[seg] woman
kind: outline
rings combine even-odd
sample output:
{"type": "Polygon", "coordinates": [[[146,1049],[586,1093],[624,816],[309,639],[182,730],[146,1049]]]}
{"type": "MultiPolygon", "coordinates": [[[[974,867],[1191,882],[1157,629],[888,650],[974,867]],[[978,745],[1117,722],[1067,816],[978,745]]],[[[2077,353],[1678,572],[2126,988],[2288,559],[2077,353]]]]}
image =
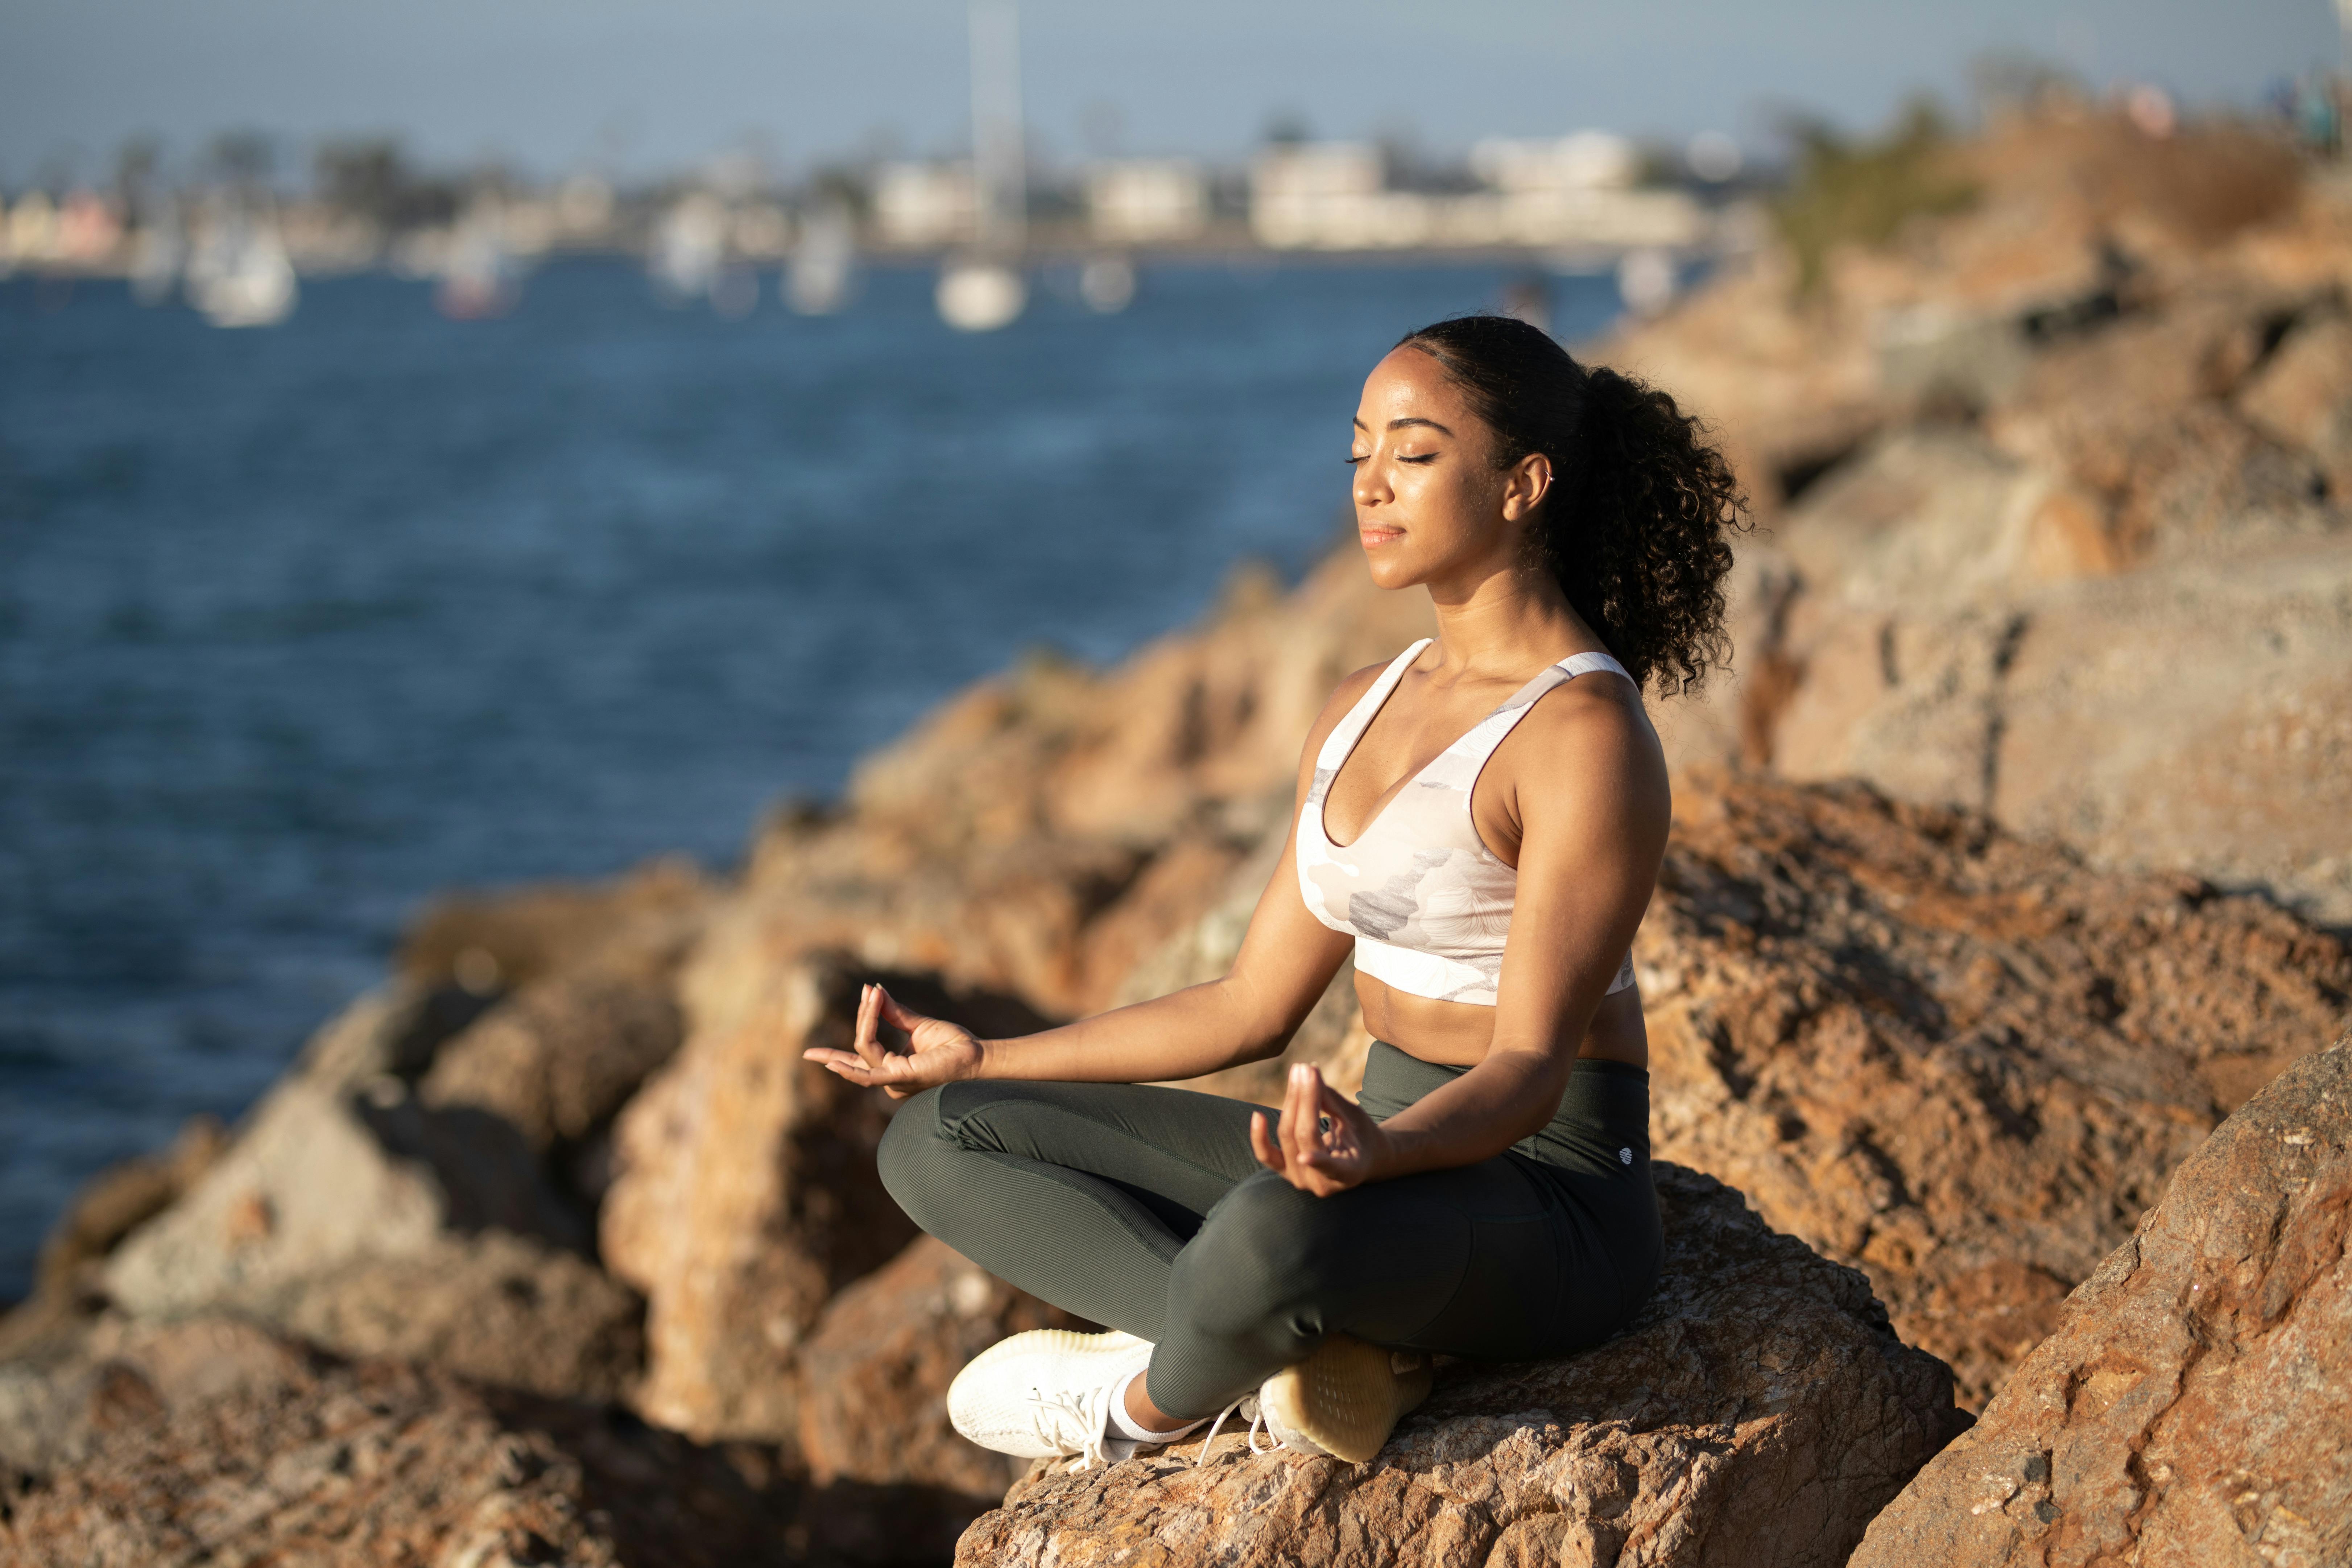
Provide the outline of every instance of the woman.
{"type": "Polygon", "coordinates": [[[950,1389],[950,1416],[968,1438],[1011,1455],[1116,1458],[1241,1407],[1286,1446],[1366,1460],[1428,1384],[1428,1352],[1500,1361],[1557,1356],[1600,1342],[1629,1321],[1654,1286],[1663,1244],[1648,1169],[1646,1039],[1628,950],[1653,891],[1669,828],[1667,771],[1640,690],[1688,689],[1726,652],[1721,587],[1739,505],[1729,469],[1670,398],[1606,369],[1585,369],[1538,330],[1504,317],[1447,320],[1405,337],[1364,384],[1349,457],[1360,538],[1378,585],[1430,593],[1439,634],[1341,683],[1306,740],[1291,839],[1224,978],[1036,1035],[986,1042],[866,988],[852,1050],[806,1053],[851,1081],[906,1097],[880,1151],[885,1184],[922,1227],[1020,1288],[1116,1331],[1018,1334],[975,1358],[950,1389]],[[1356,1104],[1298,1065],[1279,1110],[1153,1085],[1278,1055],[1351,951],[1370,1052],[1356,1104]],[[904,1052],[883,1047],[882,1026],[908,1033],[904,1052]]]}

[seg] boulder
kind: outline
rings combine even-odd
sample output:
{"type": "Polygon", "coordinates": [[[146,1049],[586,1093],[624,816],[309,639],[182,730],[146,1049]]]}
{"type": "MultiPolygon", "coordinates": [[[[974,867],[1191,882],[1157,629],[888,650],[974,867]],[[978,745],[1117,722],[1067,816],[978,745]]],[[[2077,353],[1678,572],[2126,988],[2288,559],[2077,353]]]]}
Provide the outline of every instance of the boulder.
{"type": "Polygon", "coordinates": [[[434,901],[412,922],[403,938],[394,966],[404,978],[426,984],[453,984],[484,996],[525,986],[536,979],[590,963],[650,978],[674,969],[722,890],[688,859],[674,858],[652,861],[620,878],[599,883],[559,883],[451,895],[434,901]]]}
{"type": "Polygon", "coordinates": [[[2352,1268],[2345,1248],[2352,1216],[2352,1036],[2294,1066],[2224,1122],[2179,1170],[2159,1205],[2065,1303],[2057,1330],[2021,1365],[1970,1432],[1932,1462],[1870,1526],[1854,1567],[2145,1564],[2331,1564],[2352,1559],[2352,1268]]]}
{"type": "Polygon", "coordinates": [[[636,1372],[639,1301],[583,1258],[591,1236],[585,1216],[547,1182],[536,1155],[511,1123],[475,1109],[422,1106],[395,1068],[416,1065],[415,990],[398,985],[362,999],[314,1039],[301,1061],[253,1110],[231,1144],[176,1201],[133,1231],[106,1261],[100,1276],[105,1296],[133,1318],[164,1320],[226,1311],[242,1313],[339,1352],[437,1357],[473,1378],[526,1388],[612,1397],[636,1372]]]}
{"type": "Polygon", "coordinates": [[[888,1265],[842,1290],[830,1303],[800,1352],[799,1453],[816,1488],[854,1484],[869,1500],[864,1508],[810,1510],[812,1549],[869,1563],[898,1555],[930,1562],[945,1561],[965,1526],[994,1505],[1027,1466],[980,1448],[955,1434],[947,1418],[944,1395],[955,1374],[977,1353],[1008,1335],[1037,1328],[1095,1328],[997,1279],[934,1238],[922,1236],[888,1265]]]}
{"type": "Polygon", "coordinates": [[[1367,1465],[1294,1454],[1250,1455],[1244,1435],[1227,1430],[1198,1466],[1192,1443],[1089,1472],[1042,1465],[961,1538],[955,1561],[977,1566],[1214,1562],[1246,1565],[1720,1564],[1754,1568],[1842,1563],[1871,1517],[1962,1424],[1943,1364],[1899,1342],[1863,1278],[1765,1226],[1733,1191],[1698,1173],[1661,1163],[1655,1169],[1668,1240],[1664,1274],[1652,1302],[1627,1332],[1594,1350],[1557,1363],[1442,1368],[1437,1389],[1367,1465]]]}
{"type": "Polygon", "coordinates": [[[2054,1323],[2059,1301],[2124,1237],[2212,1126],[2334,1027],[2352,996],[2352,959],[2341,942],[2263,900],[2222,896],[2189,879],[2101,874],[2060,848],[2011,837],[1975,813],[1899,805],[1858,785],[1801,787],[1722,777],[1684,780],[1667,862],[1634,953],[1651,1039],[1654,1149],[1742,1187],[1769,1223],[1867,1272],[1903,1337],[1953,1364],[1965,1404],[1979,1405],[2054,1323]]]}
{"type": "Polygon", "coordinates": [[[133,1325],[109,1335],[93,1360],[59,1377],[78,1425],[68,1464],[47,1474],[16,1478],[0,1507],[0,1559],[118,1568],[263,1563],[354,1568],[431,1563],[478,1568],[517,1563],[723,1565],[791,1560],[790,1497],[757,1493],[719,1455],[593,1406],[477,1391],[443,1373],[390,1362],[341,1364],[273,1338],[247,1323],[195,1319],[169,1326],[133,1325]]]}
{"type": "Polygon", "coordinates": [[[603,1144],[614,1116],[649,1075],[673,1056],[683,1037],[683,1023],[672,986],[590,965],[550,975],[520,988],[443,1047],[418,1087],[418,1099],[428,1107],[488,1113],[507,1123],[589,1202],[601,1196],[603,1144]]]}
{"type": "Polygon", "coordinates": [[[646,1296],[647,1371],[636,1402],[649,1420],[698,1436],[790,1440],[798,1428],[795,1365],[800,1344],[834,1292],[893,1258],[917,1233],[880,1184],[874,1158],[892,1102],[800,1058],[809,1044],[847,1045],[862,979],[883,979],[907,1005],[992,1035],[1032,1031],[1045,1021],[1010,998],[941,986],[923,976],[867,970],[841,956],[769,947],[777,929],[749,906],[719,919],[682,977],[689,1037],[676,1058],[629,1104],[615,1125],[616,1177],[601,1211],[602,1253],[609,1268],[646,1296]]]}

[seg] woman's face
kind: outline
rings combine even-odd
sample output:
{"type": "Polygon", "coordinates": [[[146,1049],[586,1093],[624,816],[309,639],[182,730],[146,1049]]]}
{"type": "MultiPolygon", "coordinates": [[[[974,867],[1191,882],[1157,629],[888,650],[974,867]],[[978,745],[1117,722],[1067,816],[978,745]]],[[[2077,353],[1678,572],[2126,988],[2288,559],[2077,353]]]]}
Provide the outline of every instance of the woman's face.
{"type": "Polygon", "coordinates": [[[1521,535],[1550,478],[1548,461],[1538,453],[1497,470],[1493,433],[1433,357],[1407,345],[1389,353],[1368,377],[1355,418],[1349,462],[1354,466],[1353,500],[1358,531],[1376,584],[1391,589],[1461,577],[1482,578],[1517,562],[1521,535]]]}

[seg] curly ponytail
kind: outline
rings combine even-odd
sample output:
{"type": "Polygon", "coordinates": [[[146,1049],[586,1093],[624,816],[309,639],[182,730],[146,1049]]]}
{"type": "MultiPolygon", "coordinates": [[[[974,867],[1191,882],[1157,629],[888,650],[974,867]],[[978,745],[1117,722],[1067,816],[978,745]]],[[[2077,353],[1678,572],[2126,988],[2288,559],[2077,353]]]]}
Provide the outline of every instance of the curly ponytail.
{"type": "Polygon", "coordinates": [[[1508,316],[1475,315],[1438,321],[1399,341],[1436,359],[1496,435],[1498,468],[1539,451],[1551,464],[1554,482],[1528,537],[1571,605],[1637,680],[1668,696],[1698,689],[1709,668],[1729,661],[1723,584],[1733,563],[1729,534],[1747,526],[1736,478],[1696,417],[1683,414],[1671,396],[1606,367],[1586,368],[1541,331],[1508,316]]]}

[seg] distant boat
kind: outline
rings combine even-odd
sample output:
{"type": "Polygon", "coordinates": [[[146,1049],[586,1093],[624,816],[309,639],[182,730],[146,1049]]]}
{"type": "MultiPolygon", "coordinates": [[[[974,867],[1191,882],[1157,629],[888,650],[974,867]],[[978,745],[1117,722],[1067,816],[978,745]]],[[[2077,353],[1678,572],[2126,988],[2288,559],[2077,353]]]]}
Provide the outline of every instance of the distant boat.
{"type": "Polygon", "coordinates": [[[679,306],[699,298],[709,298],[727,269],[729,215],[725,205],[709,193],[698,191],[688,195],[665,213],[655,228],[647,268],[656,293],[667,303],[679,306]]]}
{"type": "Polygon", "coordinates": [[[276,325],[291,315],[299,298],[299,282],[275,223],[235,210],[210,227],[187,260],[184,284],[190,302],[215,326],[228,328],[276,325]]]}
{"type": "Polygon", "coordinates": [[[451,320],[483,320],[505,314],[520,300],[520,280],[499,231],[499,221],[494,213],[477,213],[461,224],[452,237],[435,293],[436,309],[451,320]]]}
{"type": "Polygon", "coordinates": [[[152,306],[165,302],[178,285],[187,254],[183,227],[176,205],[166,204],[142,222],[134,233],[129,266],[129,280],[133,296],[141,304],[152,306]]]}
{"type": "Polygon", "coordinates": [[[1132,302],[1137,288],[1137,273],[1132,262],[1121,255],[1089,258],[1079,270],[1078,288],[1079,297],[1089,309],[1100,314],[1118,313],[1132,302]]]}
{"type": "Polygon", "coordinates": [[[838,204],[830,204],[809,216],[785,268],[782,289],[789,308],[802,315],[826,315],[839,310],[846,301],[852,286],[855,263],[855,239],[850,214],[838,204]]]}
{"type": "Polygon", "coordinates": [[[983,260],[963,260],[950,263],[942,269],[937,287],[935,300],[939,313],[946,323],[960,331],[976,332],[997,331],[1018,318],[1025,307],[1028,290],[1020,272],[1008,265],[983,260]]]}
{"type": "Polygon", "coordinates": [[[1025,241],[1025,182],[1016,13],[1011,0],[974,0],[969,11],[976,246],[971,255],[950,259],[942,268],[934,298],[941,318],[955,330],[978,332],[999,330],[1018,318],[1027,302],[1027,288],[1016,262],[1025,241]]]}

